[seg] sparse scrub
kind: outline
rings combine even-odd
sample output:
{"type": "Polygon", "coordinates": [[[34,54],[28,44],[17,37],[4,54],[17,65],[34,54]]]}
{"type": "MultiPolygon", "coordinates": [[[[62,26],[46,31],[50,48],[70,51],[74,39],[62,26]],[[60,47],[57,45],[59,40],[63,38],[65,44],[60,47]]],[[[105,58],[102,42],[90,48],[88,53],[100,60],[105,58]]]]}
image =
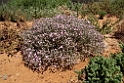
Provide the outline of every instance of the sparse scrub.
{"type": "Polygon", "coordinates": [[[124,33],[124,20],[123,18],[122,23],[121,21],[118,25],[117,33],[122,34],[120,35],[124,35],[123,31],[124,33]]]}
{"type": "Polygon", "coordinates": [[[0,11],[3,11],[1,12],[0,13],[1,17],[0,19],[3,20],[18,21],[32,20],[33,18],[37,19],[35,18],[46,17],[50,17],[55,15],[59,13],[57,12],[60,12],[60,10],[58,10],[58,6],[66,5],[66,4],[70,2],[70,0],[49,0],[51,1],[47,0],[11,0],[6,4],[2,4],[4,5],[0,6],[0,11]]]}
{"type": "Polygon", "coordinates": [[[59,15],[55,16],[57,17],[49,18],[42,18],[36,21],[30,30],[25,31],[22,35],[24,42],[22,43],[24,43],[22,47],[23,60],[24,60],[26,65],[30,67],[30,68],[34,70],[38,70],[40,68],[44,70],[45,70],[49,67],[52,67],[66,69],[73,67],[73,65],[77,63],[78,60],[83,60],[87,57],[89,57],[94,55],[97,53],[101,53],[103,50],[104,49],[103,36],[96,31],[94,27],[88,22],[90,21],[85,21],[77,18],[73,16],[59,15]]]}
{"type": "Polygon", "coordinates": [[[109,34],[112,30],[111,31],[112,23],[111,26],[109,21],[105,22],[104,21],[102,28],[96,29],[102,34],[109,34]]]}
{"type": "Polygon", "coordinates": [[[0,53],[7,53],[8,55],[12,55],[17,52],[20,48],[21,40],[20,36],[19,36],[17,31],[15,30],[17,29],[12,28],[14,29],[10,28],[9,28],[6,26],[2,27],[0,27],[0,53]]]}
{"type": "Polygon", "coordinates": [[[112,3],[108,2],[110,3],[110,7],[108,12],[113,15],[115,15],[121,18],[122,16],[123,14],[124,16],[124,0],[114,0],[112,1],[110,0],[111,2],[112,3]]]}
{"type": "Polygon", "coordinates": [[[105,23],[104,21],[102,26],[100,26],[99,21],[98,17],[97,19],[95,15],[90,14],[90,16],[89,14],[87,19],[91,22],[91,24],[95,25],[95,29],[100,32],[100,33],[104,35],[104,34],[108,34],[112,31],[111,27],[115,26],[113,25],[117,23],[110,24],[111,21],[107,20],[105,23]]]}
{"type": "MultiPolygon", "coordinates": [[[[46,17],[50,17],[54,16],[59,13],[60,15],[61,11],[62,10],[58,10],[58,7],[63,5],[67,5],[72,11],[76,11],[77,13],[82,15],[83,16],[89,14],[99,14],[103,17],[105,14],[105,12],[111,14],[111,15],[115,15],[121,18],[121,16],[124,14],[123,7],[124,9],[123,4],[123,0],[95,0],[91,1],[93,0],[86,1],[86,3],[89,2],[88,4],[85,4],[85,0],[80,0],[73,3],[73,0],[72,1],[71,3],[71,0],[50,0],[52,1],[46,0],[11,0],[6,4],[3,5],[7,5],[8,8],[3,10],[2,15],[2,19],[4,19],[4,21],[7,17],[7,20],[12,18],[13,20],[14,18],[14,21],[18,19],[30,20],[29,18],[35,18],[46,17]],[[12,13],[14,11],[15,12],[14,8],[18,8],[15,10],[19,11],[21,7],[21,13],[19,15],[21,14],[21,18],[16,16],[16,14],[12,13]],[[105,11],[101,13],[100,13],[101,11],[105,11]],[[82,6],[85,5],[85,8],[82,6]],[[10,16],[11,14],[11,18],[10,16]],[[25,18],[27,19],[24,19],[25,18]]],[[[0,8],[3,8],[2,5],[0,8]]]]}
{"type": "Polygon", "coordinates": [[[6,4],[2,4],[4,5],[0,6],[0,11],[3,11],[1,12],[0,13],[0,21],[7,21],[5,20],[10,21],[16,22],[19,21],[23,21],[21,22],[31,19],[31,17],[29,17],[28,13],[21,8],[19,8],[19,9],[13,6],[9,6],[6,4]]]}
{"type": "Polygon", "coordinates": [[[121,19],[124,14],[124,9],[123,11],[124,8],[124,4],[123,6],[124,2],[123,0],[100,0],[96,2],[94,1],[87,4],[83,4],[85,5],[85,9],[84,11],[84,8],[83,8],[79,11],[83,13],[80,13],[84,16],[86,12],[85,11],[87,11],[88,12],[87,15],[92,14],[97,15],[98,14],[102,15],[102,17],[106,14],[114,15],[120,18],[121,19]]]}
{"type": "Polygon", "coordinates": [[[95,15],[99,13],[101,10],[101,8],[100,3],[102,2],[93,2],[95,3],[87,4],[88,10],[89,8],[89,13],[91,13],[95,15]]]}

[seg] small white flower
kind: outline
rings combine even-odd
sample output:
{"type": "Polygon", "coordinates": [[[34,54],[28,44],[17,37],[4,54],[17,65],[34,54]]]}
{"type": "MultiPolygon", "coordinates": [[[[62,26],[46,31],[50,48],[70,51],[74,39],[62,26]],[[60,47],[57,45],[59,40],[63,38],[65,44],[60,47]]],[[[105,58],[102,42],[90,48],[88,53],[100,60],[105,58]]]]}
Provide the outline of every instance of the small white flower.
{"type": "Polygon", "coordinates": [[[90,24],[90,21],[87,21],[88,24],[90,24]]]}
{"type": "Polygon", "coordinates": [[[62,46],[59,47],[60,49],[64,47],[62,46]]]}
{"type": "Polygon", "coordinates": [[[51,32],[50,37],[53,37],[53,34],[51,32]]]}
{"type": "Polygon", "coordinates": [[[44,56],[47,58],[48,58],[48,56],[44,56]]]}

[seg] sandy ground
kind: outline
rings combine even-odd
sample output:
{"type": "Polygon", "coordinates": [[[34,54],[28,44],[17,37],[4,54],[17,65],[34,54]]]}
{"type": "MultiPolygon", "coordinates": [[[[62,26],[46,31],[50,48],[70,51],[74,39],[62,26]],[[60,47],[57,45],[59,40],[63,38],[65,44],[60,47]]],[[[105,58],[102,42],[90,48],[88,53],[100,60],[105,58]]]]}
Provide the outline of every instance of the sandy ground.
{"type": "MultiPolygon", "coordinates": [[[[9,57],[5,54],[1,54],[0,57],[0,83],[30,83],[28,82],[33,83],[68,83],[68,81],[73,81],[71,82],[69,83],[73,83],[74,80],[75,81],[74,83],[77,81],[77,74],[75,74],[74,70],[79,70],[83,68],[87,65],[89,60],[87,59],[83,62],[78,63],[80,64],[75,65],[73,69],[71,70],[61,71],[55,70],[52,72],[49,70],[45,71],[43,74],[39,73],[39,75],[37,72],[33,72],[33,71],[24,66],[22,59],[22,56],[20,52],[19,52],[12,57],[9,57]]],[[[115,53],[121,49],[119,47],[116,39],[108,38],[107,39],[106,37],[105,42],[107,46],[107,47],[104,53],[103,54],[104,56],[108,56],[111,53],[115,53]]]]}
{"type": "Polygon", "coordinates": [[[74,68],[72,70],[60,71],[55,70],[54,72],[50,72],[50,70],[45,71],[42,75],[41,72],[39,75],[37,72],[33,72],[33,71],[24,66],[22,59],[22,56],[19,51],[18,53],[13,56],[14,57],[9,57],[5,54],[1,54],[0,57],[0,74],[1,78],[0,79],[0,83],[30,83],[28,82],[33,83],[67,83],[67,81],[72,80],[76,80],[76,76],[75,78],[76,74],[75,75],[74,70],[79,70],[86,66],[88,62],[87,58],[85,62],[82,62],[74,66],[74,68]]]}

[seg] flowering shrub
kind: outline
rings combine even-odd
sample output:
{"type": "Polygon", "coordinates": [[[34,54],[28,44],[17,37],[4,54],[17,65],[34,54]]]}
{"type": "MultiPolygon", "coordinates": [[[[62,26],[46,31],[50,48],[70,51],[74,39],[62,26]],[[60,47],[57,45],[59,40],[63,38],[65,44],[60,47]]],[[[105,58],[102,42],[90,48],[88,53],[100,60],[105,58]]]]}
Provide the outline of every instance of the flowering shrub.
{"type": "Polygon", "coordinates": [[[36,21],[33,25],[31,29],[26,31],[22,34],[22,36],[24,40],[24,44],[22,47],[22,54],[24,55],[23,58],[25,62],[25,64],[32,68],[33,70],[41,68],[44,70],[48,68],[49,66],[52,67],[65,69],[73,67],[73,65],[77,63],[77,61],[85,59],[85,58],[95,54],[97,53],[101,53],[103,50],[104,49],[103,36],[96,31],[94,27],[94,26],[91,25],[89,21],[85,21],[72,16],[60,15],[55,16],[57,17],[49,18],[42,18],[36,21]]]}

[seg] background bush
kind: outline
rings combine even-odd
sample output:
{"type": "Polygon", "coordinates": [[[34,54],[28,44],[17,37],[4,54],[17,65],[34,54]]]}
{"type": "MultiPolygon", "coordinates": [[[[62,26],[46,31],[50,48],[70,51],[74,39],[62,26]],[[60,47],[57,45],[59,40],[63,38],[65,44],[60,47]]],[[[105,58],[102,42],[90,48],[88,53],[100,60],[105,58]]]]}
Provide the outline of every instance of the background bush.
{"type": "Polygon", "coordinates": [[[12,21],[10,20],[14,21],[31,20],[35,18],[35,19],[37,18],[44,17],[48,16],[47,17],[53,16],[57,14],[59,14],[57,13],[61,11],[59,9],[58,11],[58,6],[61,6],[66,4],[70,2],[70,0],[49,0],[51,1],[47,0],[9,0],[7,4],[2,4],[4,5],[0,6],[0,12],[1,10],[0,15],[1,15],[0,20],[8,20],[12,21]]]}
{"type": "Polygon", "coordinates": [[[87,66],[83,69],[81,71],[77,72],[78,74],[78,79],[85,83],[121,83],[122,79],[122,72],[120,70],[120,66],[116,65],[116,60],[115,60],[111,58],[106,58],[102,56],[98,56],[94,58],[91,58],[89,63],[88,66],[87,66]]]}
{"type": "Polygon", "coordinates": [[[2,4],[4,5],[0,6],[0,12],[1,10],[0,15],[0,21],[7,21],[5,20],[10,21],[16,22],[19,21],[23,21],[21,22],[28,20],[32,19],[31,18],[29,13],[24,10],[23,9],[22,7],[18,8],[16,6],[14,7],[13,5],[9,6],[6,4],[2,4]]]}
{"type": "Polygon", "coordinates": [[[61,14],[61,10],[58,9],[58,6],[62,6],[65,5],[70,8],[70,10],[74,11],[78,13],[77,15],[81,14],[82,16],[87,15],[92,13],[93,14],[99,14],[104,16],[106,11],[106,14],[115,15],[121,18],[124,13],[124,12],[123,8],[124,9],[123,5],[124,1],[122,0],[49,0],[51,1],[47,0],[9,0],[7,4],[6,5],[7,8],[6,8],[2,6],[0,6],[0,9],[1,13],[0,11],[1,16],[0,19],[8,20],[12,19],[13,21],[26,20],[30,20],[42,17],[52,17],[56,15],[57,14],[61,14]],[[20,11],[18,16],[18,10],[20,11]],[[78,2],[80,3],[77,3],[78,2]],[[103,11],[105,12],[102,12],[103,11]]]}
{"type": "Polygon", "coordinates": [[[74,3],[78,3],[76,2],[88,4],[89,3],[103,1],[101,0],[70,0],[74,3]]]}
{"type": "MultiPolygon", "coordinates": [[[[121,18],[124,14],[124,0],[110,0],[112,2],[108,2],[110,3],[110,7],[108,11],[110,14],[115,15],[121,18]]],[[[109,0],[108,0],[108,1],[109,1],[109,0]]]]}
{"type": "Polygon", "coordinates": [[[123,13],[124,15],[124,9],[123,11],[124,7],[124,0],[104,0],[100,2],[95,2],[91,4],[88,4],[89,7],[88,7],[93,14],[99,14],[100,11],[103,11],[111,15],[116,15],[114,16],[122,17],[123,13]]]}
{"type": "Polygon", "coordinates": [[[97,53],[101,53],[103,50],[104,49],[103,36],[96,31],[94,27],[88,22],[90,21],[85,21],[72,16],[60,15],[55,16],[57,17],[49,18],[42,18],[36,21],[33,25],[31,29],[24,32],[22,35],[24,41],[24,45],[22,46],[22,50],[23,58],[25,62],[25,64],[29,66],[33,69],[38,69],[40,66],[42,69],[46,69],[50,66],[58,68],[62,68],[65,69],[70,68],[75,64],[76,64],[78,60],[81,60],[86,58],[87,57],[92,56],[97,53]]]}
{"type": "Polygon", "coordinates": [[[27,8],[29,8],[33,6],[34,7],[38,7],[42,9],[47,8],[54,8],[65,4],[71,1],[69,0],[50,0],[52,1],[46,0],[10,0],[9,4],[12,5],[12,4],[19,7],[22,6],[26,9],[27,8]]]}

